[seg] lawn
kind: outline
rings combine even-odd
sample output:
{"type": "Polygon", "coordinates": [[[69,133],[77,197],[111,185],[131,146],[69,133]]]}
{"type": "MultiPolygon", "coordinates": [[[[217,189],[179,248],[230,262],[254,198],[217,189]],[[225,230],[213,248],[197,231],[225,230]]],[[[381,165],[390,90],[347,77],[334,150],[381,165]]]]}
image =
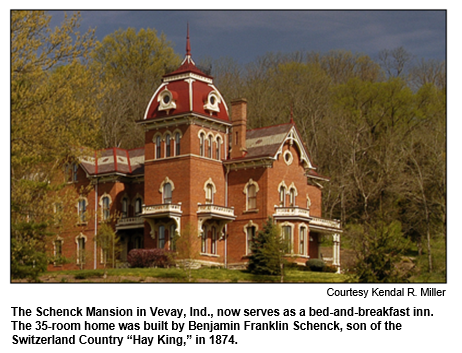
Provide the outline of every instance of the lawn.
{"type": "MultiPolygon", "coordinates": [[[[40,277],[40,280],[45,283],[50,282],[54,283],[58,282],[63,283],[157,283],[184,283],[188,282],[203,283],[281,283],[281,276],[260,276],[254,275],[242,270],[232,270],[220,268],[204,268],[191,270],[190,280],[187,272],[181,269],[175,268],[131,268],[129,269],[109,269],[105,272],[104,270],[89,270],[61,271],[47,272],[40,277]]],[[[286,271],[283,281],[286,283],[331,283],[346,282],[347,276],[340,274],[317,272],[302,271],[291,269],[286,271]]]]}

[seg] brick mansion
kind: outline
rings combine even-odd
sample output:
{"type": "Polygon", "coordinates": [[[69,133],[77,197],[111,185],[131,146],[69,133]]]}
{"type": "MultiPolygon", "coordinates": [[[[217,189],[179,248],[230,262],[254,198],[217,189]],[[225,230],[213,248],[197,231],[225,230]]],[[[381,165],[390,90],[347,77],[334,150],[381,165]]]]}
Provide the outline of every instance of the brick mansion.
{"type": "Polygon", "coordinates": [[[135,149],[108,148],[82,158],[69,168],[69,186],[75,189],[77,224],[53,237],[50,248],[55,256],[62,256],[72,260],[64,264],[50,264],[48,269],[102,268],[106,258],[94,238],[102,224],[108,222],[118,235],[121,249],[118,262],[125,263],[130,250],[137,248],[160,248],[172,250],[174,236],[179,235],[190,224],[197,230],[197,262],[204,265],[241,266],[248,261],[251,241],[270,216],[279,226],[283,237],[290,245],[288,250],[291,260],[302,264],[311,259],[320,257],[319,244],[323,236],[331,237],[333,244],[332,264],[340,268],[340,222],[322,218],[322,183],[328,179],[319,175],[293,119],[284,124],[247,130],[247,101],[243,99],[232,100],[229,108],[211,77],[199,70],[192,59],[188,35],[185,58],[178,69],[163,76],[163,80],[149,101],[143,118],[136,123],[144,127],[145,145],[135,149]]]}

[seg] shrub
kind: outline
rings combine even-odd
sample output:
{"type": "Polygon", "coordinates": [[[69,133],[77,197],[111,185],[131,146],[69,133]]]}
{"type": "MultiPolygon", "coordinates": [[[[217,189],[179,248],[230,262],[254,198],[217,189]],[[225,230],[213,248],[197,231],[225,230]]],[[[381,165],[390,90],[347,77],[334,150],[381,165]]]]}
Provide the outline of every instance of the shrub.
{"type": "Polygon", "coordinates": [[[257,275],[281,275],[282,266],[285,262],[283,256],[285,248],[283,241],[282,241],[280,228],[269,218],[265,224],[263,230],[259,231],[251,243],[252,254],[250,255],[247,270],[251,273],[257,275]]]}
{"type": "Polygon", "coordinates": [[[332,273],[336,273],[337,271],[337,267],[332,265],[326,265],[323,270],[323,272],[332,273]]]}
{"type": "Polygon", "coordinates": [[[161,249],[134,249],[129,252],[127,257],[127,261],[133,269],[135,267],[141,268],[158,267],[164,268],[174,266],[173,252],[167,250],[161,249]]]}
{"type": "Polygon", "coordinates": [[[325,262],[323,260],[319,259],[311,259],[306,262],[306,266],[308,267],[310,271],[317,272],[322,272],[326,266],[325,262]]]}

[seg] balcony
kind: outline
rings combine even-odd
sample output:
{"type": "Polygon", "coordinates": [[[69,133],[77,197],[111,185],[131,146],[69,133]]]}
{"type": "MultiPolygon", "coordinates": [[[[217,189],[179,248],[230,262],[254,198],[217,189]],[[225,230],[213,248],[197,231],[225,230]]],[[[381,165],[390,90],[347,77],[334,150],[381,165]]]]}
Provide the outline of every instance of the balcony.
{"type": "Polygon", "coordinates": [[[310,225],[310,229],[322,231],[335,232],[340,233],[342,232],[341,227],[340,221],[327,219],[316,217],[311,217],[310,225]]]}
{"type": "Polygon", "coordinates": [[[127,218],[123,218],[119,219],[116,225],[116,230],[130,229],[143,228],[144,226],[144,219],[140,217],[131,217],[127,218]]]}
{"type": "Polygon", "coordinates": [[[208,219],[232,220],[236,218],[234,214],[234,208],[231,208],[223,206],[208,204],[203,205],[199,204],[197,214],[208,219]]]}
{"type": "Polygon", "coordinates": [[[289,207],[281,207],[275,206],[275,212],[272,217],[276,220],[296,220],[308,222],[310,221],[312,217],[310,217],[309,213],[309,209],[303,208],[297,207],[299,206],[289,207]]]}
{"type": "Polygon", "coordinates": [[[166,203],[167,204],[149,205],[148,206],[144,205],[142,207],[142,212],[141,217],[148,218],[163,218],[165,217],[170,218],[181,217],[182,213],[181,207],[181,203],[176,204],[166,203]]]}

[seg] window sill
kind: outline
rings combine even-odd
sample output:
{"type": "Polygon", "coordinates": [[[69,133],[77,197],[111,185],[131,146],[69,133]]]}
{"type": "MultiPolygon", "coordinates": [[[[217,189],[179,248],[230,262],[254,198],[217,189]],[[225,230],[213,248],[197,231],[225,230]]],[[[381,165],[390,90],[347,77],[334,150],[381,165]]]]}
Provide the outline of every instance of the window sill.
{"type": "Polygon", "coordinates": [[[251,209],[249,210],[243,211],[243,214],[254,213],[258,213],[259,211],[259,209],[251,209]]]}

